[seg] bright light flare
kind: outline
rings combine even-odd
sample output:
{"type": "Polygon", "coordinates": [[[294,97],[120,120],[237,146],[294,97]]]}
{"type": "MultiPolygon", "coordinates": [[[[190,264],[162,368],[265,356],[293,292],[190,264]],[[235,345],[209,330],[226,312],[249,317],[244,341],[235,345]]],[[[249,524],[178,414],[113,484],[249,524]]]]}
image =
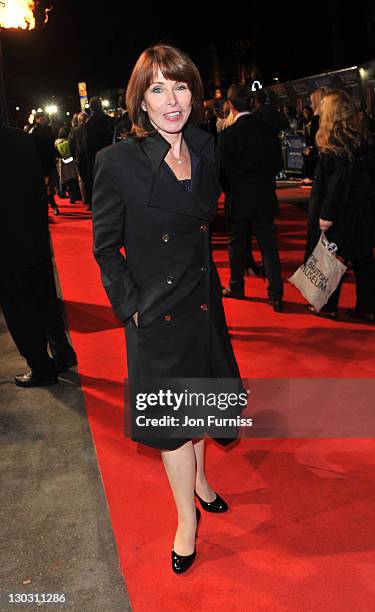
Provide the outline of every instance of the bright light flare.
{"type": "Polygon", "coordinates": [[[35,9],[35,3],[31,0],[0,0],[0,27],[5,28],[18,28],[28,30],[35,29],[35,19],[32,11],[35,9]]]}
{"type": "Polygon", "coordinates": [[[56,105],[49,105],[45,107],[45,111],[50,115],[57,114],[58,110],[58,109],[56,105]]]}

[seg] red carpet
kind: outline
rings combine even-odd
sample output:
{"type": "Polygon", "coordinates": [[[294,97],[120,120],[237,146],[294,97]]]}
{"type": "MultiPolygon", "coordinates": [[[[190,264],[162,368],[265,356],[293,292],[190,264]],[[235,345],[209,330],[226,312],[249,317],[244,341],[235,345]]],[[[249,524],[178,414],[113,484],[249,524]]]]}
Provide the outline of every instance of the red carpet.
{"type": "MultiPolygon", "coordinates": [[[[313,611],[373,610],[375,593],[375,489],[374,485],[375,443],[370,439],[314,440],[242,440],[232,451],[225,451],[210,441],[207,446],[207,470],[211,483],[231,505],[230,512],[221,516],[203,514],[199,532],[196,563],[186,575],[178,577],[170,571],[170,555],[176,524],[172,498],[159,456],[124,439],[122,410],[123,382],[126,372],[123,330],[113,316],[100,282],[99,270],[91,254],[91,222],[83,207],[61,202],[61,216],[53,219],[51,227],[55,257],[73,343],[78,355],[81,380],[123,572],[133,611],[205,610],[209,608],[222,610],[313,611]]],[[[266,303],[265,283],[251,276],[246,282],[247,301],[225,301],[227,318],[242,375],[255,378],[320,377],[372,378],[375,374],[375,341],[371,326],[345,321],[333,322],[310,316],[296,289],[285,283],[286,314],[276,314],[266,303]]],[[[295,206],[284,203],[278,226],[284,277],[289,276],[301,262],[304,245],[305,214],[295,206]]],[[[227,252],[222,220],[217,218],[215,239],[215,256],[224,285],[228,278],[227,252]]],[[[344,287],[341,305],[343,309],[354,304],[354,287],[351,277],[344,287]]],[[[294,193],[283,190],[283,197],[292,197],[294,193]]]]}

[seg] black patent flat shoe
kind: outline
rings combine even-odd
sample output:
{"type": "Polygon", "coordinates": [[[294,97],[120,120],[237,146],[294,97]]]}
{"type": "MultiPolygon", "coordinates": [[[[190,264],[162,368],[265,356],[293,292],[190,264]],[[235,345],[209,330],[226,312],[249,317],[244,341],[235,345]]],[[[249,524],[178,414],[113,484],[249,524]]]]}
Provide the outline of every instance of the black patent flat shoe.
{"type": "Polygon", "coordinates": [[[228,505],[216,492],[216,498],[211,502],[207,502],[201,499],[195,491],[195,494],[201,505],[204,510],[209,512],[218,513],[222,513],[228,511],[228,505]]]}
{"type": "Polygon", "coordinates": [[[194,549],[194,552],[190,555],[185,556],[179,555],[172,549],[172,570],[177,574],[182,574],[190,568],[194,561],[196,557],[196,549],[194,549]]]}
{"type": "MultiPolygon", "coordinates": [[[[196,557],[196,549],[195,547],[193,553],[189,555],[178,555],[172,548],[172,570],[177,574],[181,574],[191,567],[196,557]]],[[[197,529],[201,516],[201,514],[198,508],[196,508],[197,524],[197,529]]],[[[196,539],[197,537],[197,531],[196,533],[196,539]]]]}

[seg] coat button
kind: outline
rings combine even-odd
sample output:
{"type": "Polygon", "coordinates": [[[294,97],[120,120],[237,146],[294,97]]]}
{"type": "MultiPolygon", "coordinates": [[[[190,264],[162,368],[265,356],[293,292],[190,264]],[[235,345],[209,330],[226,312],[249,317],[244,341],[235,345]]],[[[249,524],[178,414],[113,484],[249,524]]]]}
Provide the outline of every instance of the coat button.
{"type": "Polygon", "coordinates": [[[206,266],[202,266],[201,269],[202,272],[207,272],[207,267],[206,266]]]}
{"type": "Polygon", "coordinates": [[[168,322],[172,320],[172,316],[171,314],[167,314],[165,315],[164,316],[164,321],[168,322]]]}
{"type": "Polygon", "coordinates": [[[202,232],[206,232],[208,229],[208,225],[206,224],[202,224],[200,227],[200,231],[202,232]]]}
{"type": "Polygon", "coordinates": [[[163,233],[161,237],[164,242],[168,242],[170,239],[170,235],[166,233],[164,235],[163,233]]]}
{"type": "Polygon", "coordinates": [[[166,280],[167,284],[172,285],[175,279],[176,278],[172,275],[168,275],[170,276],[167,276],[166,280]]]}
{"type": "Polygon", "coordinates": [[[207,311],[208,309],[208,308],[207,304],[202,304],[200,307],[202,311],[207,311]]]}

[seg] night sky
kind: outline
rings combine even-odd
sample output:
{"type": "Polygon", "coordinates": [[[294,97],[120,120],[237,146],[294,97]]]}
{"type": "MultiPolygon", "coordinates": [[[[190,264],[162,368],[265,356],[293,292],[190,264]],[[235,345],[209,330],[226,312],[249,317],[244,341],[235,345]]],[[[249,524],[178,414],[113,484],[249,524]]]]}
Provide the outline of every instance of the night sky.
{"type": "Polygon", "coordinates": [[[212,57],[216,56],[224,88],[229,85],[239,62],[250,72],[254,69],[265,84],[271,84],[273,76],[278,76],[281,81],[315,74],[332,69],[355,65],[375,57],[375,1],[358,2],[347,14],[341,14],[345,4],[335,0],[309,3],[285,2],[276,7],[268,2],[251,2],[229,5],[230,11],[218,10],[217,5],[180,3],[155,3],[154,13],[144,3],[98,2],[93,3],[70,0],[53,0],[39,4],[53,7],[47,25],[30,32],[9,30],[1,32],[8,103],[10,107],[17,105],[31,109],[50,102],[52,94],[65,110],[78,111],[77,81],[87,81],[89,96],[100,95],[106,90],[122,87],[126,84],[132,67],[140,52],[150,44],[160,41],[173,42],[189,53],[201,72],[207,91],[210,87],[212,74],[212,57]]]}

